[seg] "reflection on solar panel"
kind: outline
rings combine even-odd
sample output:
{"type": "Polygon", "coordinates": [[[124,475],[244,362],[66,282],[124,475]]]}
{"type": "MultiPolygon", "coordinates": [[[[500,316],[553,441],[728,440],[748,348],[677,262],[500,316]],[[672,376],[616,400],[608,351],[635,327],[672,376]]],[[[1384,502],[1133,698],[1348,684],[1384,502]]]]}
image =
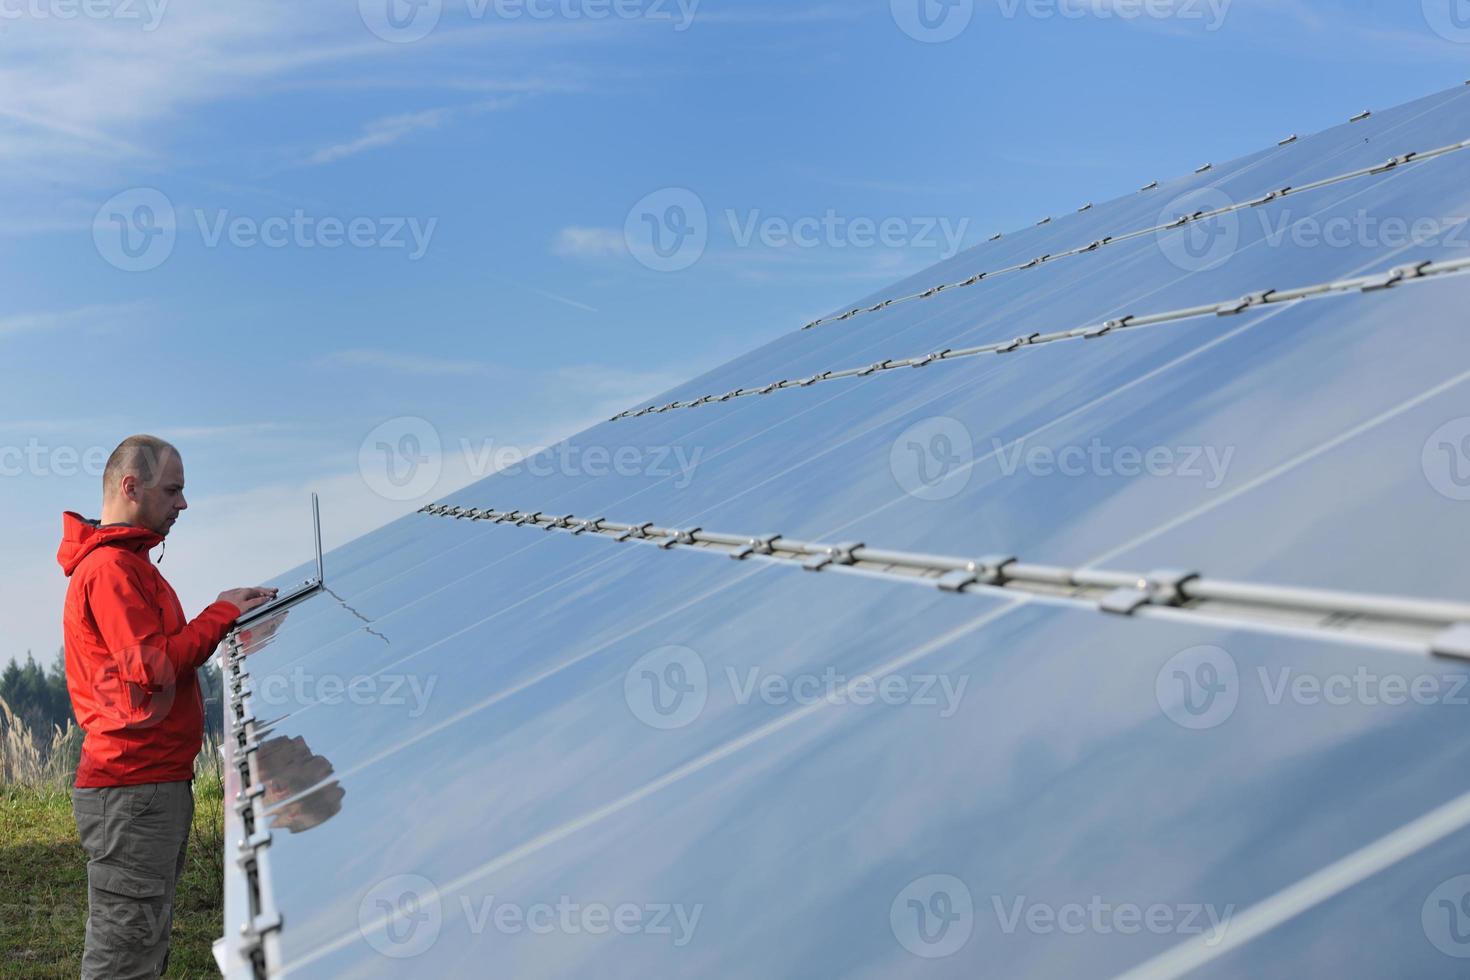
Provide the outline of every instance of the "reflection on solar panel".
{"type": "Polygon", "coordinates": [[[1451,976],[1470,950],[1470,742],[1462,736],[1470,676],[1470,337],[1463,318],[1470,303],[1470,89],[1459,88],[1003,235],[547,450],[542,462],[488,479],[326,556],[327,589],[229,640],[227,967],[232,976],[1305,976],[1451,976]]]}

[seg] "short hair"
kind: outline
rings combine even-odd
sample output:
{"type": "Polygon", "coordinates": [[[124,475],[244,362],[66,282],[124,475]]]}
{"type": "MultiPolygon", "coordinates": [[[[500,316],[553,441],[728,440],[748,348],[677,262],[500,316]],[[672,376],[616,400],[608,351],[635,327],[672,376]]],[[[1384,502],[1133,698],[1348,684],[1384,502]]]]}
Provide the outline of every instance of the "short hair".
{"type": "Polygon", "coordinates": [[[153,486],[160,477],[164,459],[169,453],[178,454],[177,450],[172,444],[155,436],[144,434],[129,436],[114,449],[107,461],[103,474],[103,485],[104,497],[117,493],[124,476],[132,475],[147,486],[153,486]]]}

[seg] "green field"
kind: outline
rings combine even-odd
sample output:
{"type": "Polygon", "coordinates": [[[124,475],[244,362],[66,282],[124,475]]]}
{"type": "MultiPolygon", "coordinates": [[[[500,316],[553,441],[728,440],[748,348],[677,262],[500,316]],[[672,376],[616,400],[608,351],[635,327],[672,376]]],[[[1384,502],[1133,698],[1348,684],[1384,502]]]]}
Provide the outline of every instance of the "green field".
{"type": "MultiPolygon", "coordinates": [[[[66,789],[0,785],[0,978],[76,978],[79,974],[87,909],[86,858],[79,844],[66,789]]],[[[168,977],[219,977],[210,949],[222,928],[222,791],[218,776],[211,773],[195,779],[196,809],[187,869],[178,887],[168,977]]]]}

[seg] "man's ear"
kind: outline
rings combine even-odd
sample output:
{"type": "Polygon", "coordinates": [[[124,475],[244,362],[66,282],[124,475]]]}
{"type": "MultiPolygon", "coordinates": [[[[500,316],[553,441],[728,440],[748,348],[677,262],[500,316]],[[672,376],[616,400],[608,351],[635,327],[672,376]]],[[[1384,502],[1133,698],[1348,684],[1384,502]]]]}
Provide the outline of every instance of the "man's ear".
{"type": "Polygon", "coordinates": [[[125,474],[120,479],[118,487],[120,496],[131,501],[136,501],[139,481],[136,475],[132,474],[125,474]]]}

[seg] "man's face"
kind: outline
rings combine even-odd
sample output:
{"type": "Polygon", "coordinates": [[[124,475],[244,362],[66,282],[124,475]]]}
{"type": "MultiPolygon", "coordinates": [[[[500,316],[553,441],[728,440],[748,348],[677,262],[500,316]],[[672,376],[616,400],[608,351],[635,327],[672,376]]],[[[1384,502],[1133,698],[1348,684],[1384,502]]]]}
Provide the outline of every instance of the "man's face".
{"type": "Polygon", "coordinates": [[[184,492],[184,471],[181,460],[177,453],[169,452],[160,461],[158,479],[150,485],[131,476],[124,479],[133,481],[132,492],[128,495],[137,510],[133,524],[147,528],[163,536],[168,534],[181,511],[187,508],[184,492]]]}

